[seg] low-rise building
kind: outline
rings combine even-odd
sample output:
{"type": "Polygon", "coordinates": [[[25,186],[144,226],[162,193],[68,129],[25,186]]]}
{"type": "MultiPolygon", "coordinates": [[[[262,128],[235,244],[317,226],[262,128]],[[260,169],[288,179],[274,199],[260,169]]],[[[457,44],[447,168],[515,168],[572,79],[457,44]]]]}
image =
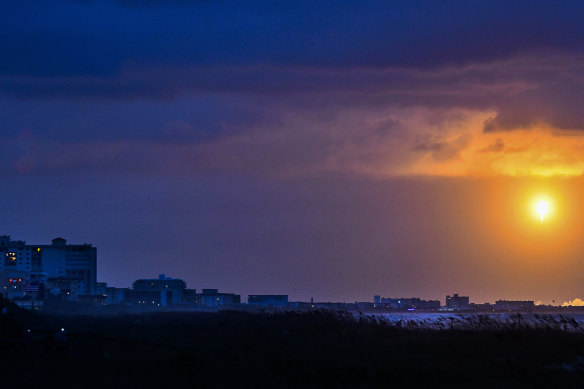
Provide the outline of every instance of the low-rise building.
{"type": "Polygon", "coordinates": [[[167,306],[178,305],[182,303],[182,295],[186,287],[186,282],[182,280],[168,277],[161,273],[157,279],[139,279],[134,282],[131,290],[127,291],[124,300],[129,303],[154,305],[166,307],[167,306]]]}
{"type": "Polygon", "coordinates": [[[380,296],[375,296],[374,301],[375,307],[386,308],[394,310],[436,310],[440,309],[440,301],[436,300],[423,300],[419,298],[382,298],[376,299],[380,296]]]}
{"type": "Polygon", "coordinates": [[[201,305],[208,306],[220,306],[225,305],[240,304],[240,295],[229,293],[219,293],[217,289],[203,289],[201,294],[197,294],[197,303],[201,305]]]}
{"type": "Polygon", "coordinates": [[[124,302],[125,298],[129,291],[129,288],[125,288],[107,287],[105,293],[106,297],[105,301],[106,305],[111,305],[120,304],[124,302]]]}
{"type": "Polygon", "coordinates": [[[534,301],[529,301],[507,300],[499,300],[495,302],[495,308],[494,306],[495,311],[500,311],[529,312],[533,312],[535,308],[534,301]]]}
{"type": "Polygon", "coordinates": [[[288,295],[248,295],[248,304],[253,305],[267,307],[284,307],[288,306],[288,295]]]}

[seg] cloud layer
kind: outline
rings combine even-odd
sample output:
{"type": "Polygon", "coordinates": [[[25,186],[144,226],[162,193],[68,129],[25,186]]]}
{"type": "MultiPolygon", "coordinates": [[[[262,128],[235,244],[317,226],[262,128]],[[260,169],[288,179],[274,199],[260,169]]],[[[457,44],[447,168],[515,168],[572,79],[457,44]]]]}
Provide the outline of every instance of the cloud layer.
{"type": "Polygon", "coordinates": [[[256,2],[251,4],[187,1],[164,2],[102,1],[59,1],[43,4],[27,2],[2,5],[3,33],[0,49],[6,59],[0,65],[0,134],[6,154],[0,159],[5,173],[66,174],[89,172],[139,174],[194,174],[204,172],[238,173],[283,176],[329,172],[375,176],[416,175],[576,175],[584,172],[580,133],[584,128],[584,113],[579,103],[584,97],[584,28],[579,18],[584,8],[577,2],[564,2],[562,7],[546,2],[407,2],[344,2],[333,7],[329,2],[256,2]]]}

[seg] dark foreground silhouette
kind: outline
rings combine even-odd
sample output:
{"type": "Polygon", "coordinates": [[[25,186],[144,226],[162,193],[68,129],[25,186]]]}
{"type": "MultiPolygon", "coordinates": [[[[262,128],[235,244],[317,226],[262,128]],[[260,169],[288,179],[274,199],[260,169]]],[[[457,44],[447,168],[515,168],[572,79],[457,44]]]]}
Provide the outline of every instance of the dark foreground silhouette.
{"type": "Polygon", "coordinates": [[[0,317],[0,387],[125,388],[167,387],[272,388],[378,388],[410,387],[417,388],[454,387],[475,388],[560,387],[581,387],[584,382],[584,335],[554,331],[426,331],[389,328],[381,324],[351,320],[339,314],[323,312],[263,314],[227,311],[216,313],[163,313],[102,317],[63,317],[12,312],[0,317]]]}

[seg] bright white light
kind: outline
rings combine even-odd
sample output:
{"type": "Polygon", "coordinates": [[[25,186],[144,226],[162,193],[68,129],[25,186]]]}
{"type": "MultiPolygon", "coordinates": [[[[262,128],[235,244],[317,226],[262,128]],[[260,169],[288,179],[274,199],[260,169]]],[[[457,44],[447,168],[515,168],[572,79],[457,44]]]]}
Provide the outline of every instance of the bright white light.
{"type": "Polygon", "coordinates": [[[541,223],[543,223],[544,217],[549,211],[550,206],[548,202],[544,200],[541,200],[537,202],[536,206],[536,210],[539,215],[540,215],[540,219],[541,223]]]}

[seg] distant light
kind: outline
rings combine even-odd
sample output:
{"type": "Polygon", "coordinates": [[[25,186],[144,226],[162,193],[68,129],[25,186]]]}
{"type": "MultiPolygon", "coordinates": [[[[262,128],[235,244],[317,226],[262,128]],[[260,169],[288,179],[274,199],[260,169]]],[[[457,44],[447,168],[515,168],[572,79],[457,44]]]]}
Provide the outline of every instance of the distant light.
{"type": "Polygon", "coordinates": [[[61,332],[64,332],[66,330],[63,328],[61,328],[61,332]]]}
{"type": "Polygon", "coordinates": [[[543,224],[544,216],[549,212],[550,208],[550,207],[548,202],[544,200],[540,200],[536,205],[536,210],[540,217],[541,224],[542,222],[543,224]]]}
{"type": "Polygon", "coordinates": [[[408,311],[414,311],[414,308],[409,308],[408,311]]]}
{"type": "Polygon", "coordinates": [[[29,329],[26,331],[29,333],[32,331],[29,329]]]}

